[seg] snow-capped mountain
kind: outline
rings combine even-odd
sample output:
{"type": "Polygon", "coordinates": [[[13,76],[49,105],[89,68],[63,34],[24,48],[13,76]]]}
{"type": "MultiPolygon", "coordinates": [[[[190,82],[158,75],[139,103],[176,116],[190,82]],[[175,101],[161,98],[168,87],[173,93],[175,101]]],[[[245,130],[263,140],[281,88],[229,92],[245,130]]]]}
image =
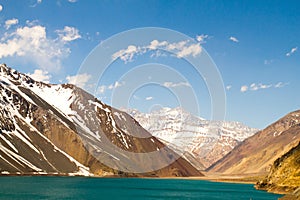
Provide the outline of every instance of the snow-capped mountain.
{"type": "Polygon", "coordinates": [[[190,163],[183,159],[146,131],[131,117],[127,114],[104,104],[83,90],[73,85],[67,84],[57,85],[38,82],[28,76],[1,64],[0,69],[0,174],[44,174],[73,175],[110,175],[175,176],[185,176],[202,175],[190,163]]]}
{"type": "MultiPolygon", "coordinates": [[[[186,153],[191,154],[193,158],[199,161],[200,163],[196,164],[192,162],[198,169],[202,169],[208,167],[231,151],[233,148],[247,138],[251,136],[259,130],[257,129],[248,127],[241,123],[237,122],[215,121],[206,120],[202,118],[193,115],[179,107],[177,108],[163,108],[159,110],[153,111],[150,113],[142,113],[135,109],[125,110],[132,116],[147,130],[154,136],[160,139],[169,146],[179,153],[185,155],[186,153]]],[[[185,156],[186,159],[191,160],[191,156],[185,156]]]]}

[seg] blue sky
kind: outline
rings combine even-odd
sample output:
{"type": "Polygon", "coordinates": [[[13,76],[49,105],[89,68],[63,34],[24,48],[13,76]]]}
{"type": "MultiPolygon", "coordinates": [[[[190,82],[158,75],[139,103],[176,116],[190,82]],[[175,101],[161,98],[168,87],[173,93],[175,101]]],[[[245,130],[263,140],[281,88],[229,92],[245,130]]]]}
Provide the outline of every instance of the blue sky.
{"type": "MultiPolygon", "coordinates": [[[[300,50],[300,5],[299,1],[278,1],[274,0],[254,1],[191,1],[135,1],[47,0],[30,0],[26,1],[10,0],[0,0],[0,62],[5,63],[20,71],[30,74],[35,78],[55,83],[66,82],[74,82],[75,77],[79,86],[88,87],[87,82],[91,75],[77,73],[86,58],[95,47],[112,36],[121,32],[136,28],[149,27],[162,27],[180,32],[195,40],[209,55],[217,67],[223,80],[226,96],[226,120],[240,121],[252,127],[262,128],[291,111],[300,109],[300,50]],[[202,41],[197,40],[197,36],[202,36],[202,41]]],[[[141,55],[134,54],[131,60],[126,62],[119,57],[111,66],[107,73],[98,84],[97,96],[105,102],[110,103],[113,89],[120,88],[128,83],[120,81],[120,77],[139,64],[156,62],[176,68],[185,78],[189,82],[189,86],[183,81],[165,83],[164,87],[157,87],[149,85],[140,88],[131,94],[128,105],[146,112],[156,105],[174,107],[179,105],[170,88],[180,88],[187,92],[189,87],[195,90],[200,109],[200,117],[211,118],[211,100],[204,80],[196,76],[184,60],[179,61],[171,56],[160,55],[152,56],[151,51],[141,55]]]]}

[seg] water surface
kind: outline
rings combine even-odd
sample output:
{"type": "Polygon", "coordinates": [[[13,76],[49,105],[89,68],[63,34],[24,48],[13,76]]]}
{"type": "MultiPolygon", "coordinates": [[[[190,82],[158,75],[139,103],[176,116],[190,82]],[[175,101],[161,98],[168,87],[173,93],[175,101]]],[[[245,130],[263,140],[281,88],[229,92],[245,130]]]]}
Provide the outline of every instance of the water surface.
{"type": "Polygon", "coordinates": [[[148,179],[126,178],[96,178],[74,177],[0,177],[0,199],[86,199],[128,199],[132,200],[137,199],[190,199],[213,200],[274,200],[282,196],[261,191],[255,190],[252,184],[243,184],[227,183],[213,182],[201,180],[164,179],[148,179]]]}

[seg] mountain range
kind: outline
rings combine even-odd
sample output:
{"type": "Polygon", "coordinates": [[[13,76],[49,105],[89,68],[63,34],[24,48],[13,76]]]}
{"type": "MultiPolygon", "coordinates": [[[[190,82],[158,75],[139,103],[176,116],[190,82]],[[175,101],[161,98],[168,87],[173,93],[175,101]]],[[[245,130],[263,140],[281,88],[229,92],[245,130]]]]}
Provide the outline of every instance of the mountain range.
{"type": "Polygon", "coordinates": [[[292,112],[262,130],[251,128],[238,122],[210,121],[193,115],[180,108],[164,108],[145,114],[133,109],[119,110],[105,104],[79,87],[69,84],[48,84],[34,80],[28,76],[2,64],[0,68],[0,175],[23,175],[106,176],[129,177],[133,176],[144,177],[204,176],[199,170],[205,170],[210,174],[266,176],[256,184],[256,188],[276,192],[294,192],[293,196],[286,196],[285,199],[297,199],[300,195],[300,153],[300,110],[292,112]]]}
{"type": "Polygon", "coordinates": [[[49,175],[126,176],[201,176],[202,174],[183,158],[180,157],[174,152],[140,126],[138,122],[126,113],[106,105],[87,92],[71,84],[47,84],[33,80],[32,78],[2,64],[0,70],[0,173],[4,175],[28,174],[49,175]]]}
{"type": "Polygon", "coordinates": [[[251,128],[239,122],[217,121],[206,120],[202,118],[195,116],[179,107],[175,108],[165,108],[167,107],[155,110],[150,113],[142,113],[135,109],[128,109],[124,110],[132,116],[147,130],[154,136],[158,138],[188,160],[201,171],[210,166],[223,157],[244,140],[259,131],[259,129],[251,128]]]}

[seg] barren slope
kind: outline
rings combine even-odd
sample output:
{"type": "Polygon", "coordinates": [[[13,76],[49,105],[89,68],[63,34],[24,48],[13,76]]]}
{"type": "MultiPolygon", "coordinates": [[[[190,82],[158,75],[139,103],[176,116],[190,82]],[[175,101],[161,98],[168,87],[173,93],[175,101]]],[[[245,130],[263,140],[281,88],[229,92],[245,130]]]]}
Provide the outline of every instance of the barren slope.
{"type": "Polygon", "coordinates": [[[297,145],[300,139],[300,111],[295,111],[287,115],[258,133],[251,137],[247,139],[235,148],[222,159],[209,168],[208,171],[213,172],[228,174],[247,174],[268,173],[273,163],[276,159],[284,154],[288,151],[293,147],[297,145]]]}

